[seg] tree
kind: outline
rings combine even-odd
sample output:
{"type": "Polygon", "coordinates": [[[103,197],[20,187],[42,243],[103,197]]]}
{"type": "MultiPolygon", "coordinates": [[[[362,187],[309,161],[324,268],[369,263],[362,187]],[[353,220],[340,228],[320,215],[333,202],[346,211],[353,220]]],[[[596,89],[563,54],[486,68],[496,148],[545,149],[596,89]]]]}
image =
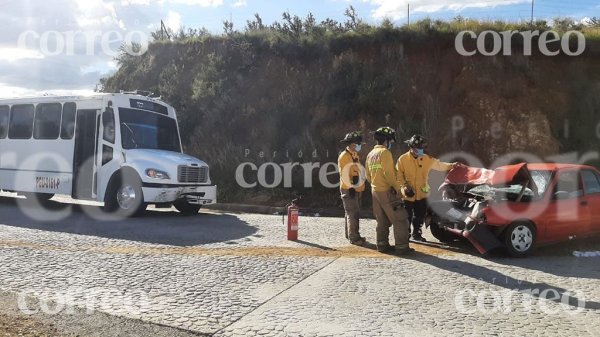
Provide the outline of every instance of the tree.
{"type": "Polygon", "coordinates": [[[228,20],[225,20],[223,23],[223,27],[224,33],[228,36],[229,36],[233,35],[234,31],[233,26],[234,28],[234,23],[228,20]]]}
{"type": "Polygon", "coordinates": [[[356,30],[360,22],[356,11],[354,7],[351,5],[346,9],[344,14],[348,19],[345,24],[345,27],[349,30],[356,30]]]}
{"type": "Polygon", "coordinates": [[[251,21],[249,20],[247,21],[246,30],[247,31],[256,31],[263,30],[266,28],[263,23],[262,19],[258,13],[254,14],[255,19],[251,21]]]}

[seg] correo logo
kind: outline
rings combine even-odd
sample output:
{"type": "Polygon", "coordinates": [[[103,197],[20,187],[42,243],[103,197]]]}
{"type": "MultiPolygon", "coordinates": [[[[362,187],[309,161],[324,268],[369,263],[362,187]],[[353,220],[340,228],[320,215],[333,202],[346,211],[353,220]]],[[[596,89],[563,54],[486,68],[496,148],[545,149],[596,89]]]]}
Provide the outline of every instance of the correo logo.
{"type": "Polygon", "coordinates": [[[523,55],[528,56],[532,56],[532,46],[534,37],[538,37],[537,41],[540,52],[546,56],[558,56],[561,52],[569,56],[579,56],[586,50],[586,39],[583,33],[576,31],[569,31],[563,34],[562,39],[556,31],[548,31],[540,32],[539,30],[533,31],[507,31],[499,32],[487,30],[482,32],[478,35],[473,31],[462,31],[458,33],[455,39],[455,48],[460,55],[465,56],[473,56],[478,53],[485,56],[495,56],[501,53],[505,56],[511,56],[513,51],[512,44],[514,35],[522,36],[523,46],[523,55]],[[476,50],[467,50],[464,43],[467,38],[476,41],[476,50]],[[577,47],[575,51],[571,50],[570,40],[573,35],[577,38],[577,47]],[[560,41],[560,50],[550,50],[550,45],[560,41]],[[486,46],[486,43],[490,38],[493,43],[486,46]]]}

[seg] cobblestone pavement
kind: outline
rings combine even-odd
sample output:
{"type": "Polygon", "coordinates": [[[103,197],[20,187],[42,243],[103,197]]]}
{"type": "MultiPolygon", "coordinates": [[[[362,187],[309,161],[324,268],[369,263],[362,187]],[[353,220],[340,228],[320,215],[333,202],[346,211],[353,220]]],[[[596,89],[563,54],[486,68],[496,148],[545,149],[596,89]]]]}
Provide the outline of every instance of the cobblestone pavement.
{"type": "MultiPolygon", "coordinates": [[[[343,239],[343,219],[301,217],[299,242],[287,242],[281,216],[219,214],[206,212],[194,217],[181,217],[171,212],[150,210],[144,217],[112,222],[93,220],[77,207],[66,220],[36,221],[24,215],[10,198],[0,198],[0,290],[30,296],[20,304],[26,310],[43,309],[47,299],[115,315],[217,336],[378,336],[495,335],[518,336],[571,334],[581,336],[600,335],[600,258],[577,258],[567,255],[541,254],[525,259],[481,258],[469,247],[435,247],[412,245],[419,251],[413,257],[405,258],[379,254],[368,248],[353,248],[343,239]]],[[[370,243],[374,241],[374,220],[362,221],[362,231],[370,243]]]]}

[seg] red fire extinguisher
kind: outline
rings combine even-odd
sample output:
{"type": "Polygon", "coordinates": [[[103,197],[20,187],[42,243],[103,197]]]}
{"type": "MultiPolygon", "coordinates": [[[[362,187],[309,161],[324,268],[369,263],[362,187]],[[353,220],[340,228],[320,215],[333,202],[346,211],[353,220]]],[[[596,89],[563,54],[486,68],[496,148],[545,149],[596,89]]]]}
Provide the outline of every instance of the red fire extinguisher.
{"type": "Polygon", "coordinates": [[[287,239],[293,241],[298,241],[298,227],[299,209],[296,204],[297,199],[295,199],[288,208],[288,212],[287,233],[287,239]]]}

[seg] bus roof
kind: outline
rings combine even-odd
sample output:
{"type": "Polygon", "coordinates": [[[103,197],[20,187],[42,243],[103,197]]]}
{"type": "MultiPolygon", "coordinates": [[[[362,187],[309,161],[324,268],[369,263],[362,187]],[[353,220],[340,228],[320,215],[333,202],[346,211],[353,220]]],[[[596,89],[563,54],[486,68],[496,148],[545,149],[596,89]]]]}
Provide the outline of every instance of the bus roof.
{"type": "Polygon", "coordinates": [[[64,95],[32,96],[9,98],[0,98],[0,105],[13,104],[27,104],[46,103],[70,101],[99,100],[109,96],[116,97],[120,96],[124,97],[148,100],[155,102],[159,102],[166,105],[170,105],[159,98],[154,98],[138,94],[130,93],[95,93],[88,95],[74,95],[70,96],[64,95]]]}

